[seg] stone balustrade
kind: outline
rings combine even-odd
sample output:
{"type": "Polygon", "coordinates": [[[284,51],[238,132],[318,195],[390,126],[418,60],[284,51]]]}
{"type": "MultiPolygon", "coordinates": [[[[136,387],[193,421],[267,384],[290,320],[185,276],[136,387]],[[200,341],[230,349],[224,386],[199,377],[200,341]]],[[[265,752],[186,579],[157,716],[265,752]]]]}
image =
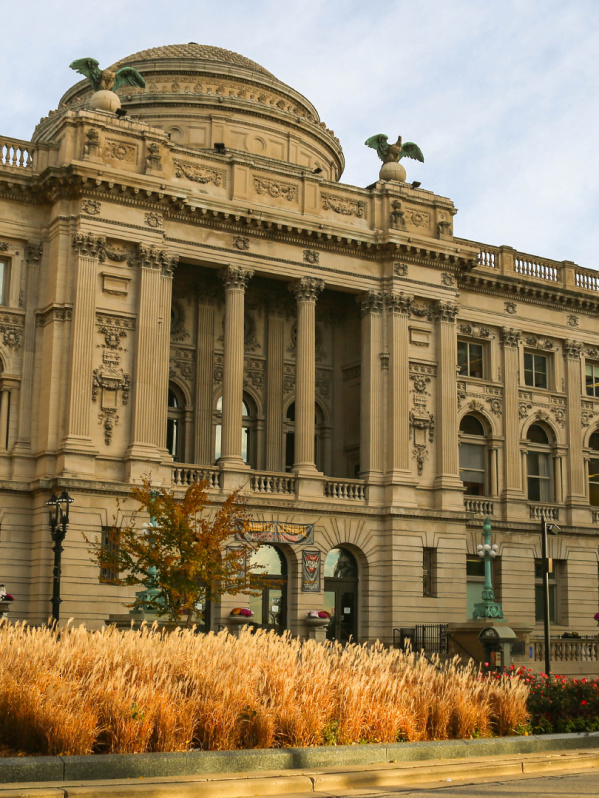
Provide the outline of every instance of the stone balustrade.
{"type": "Polygon", "coordinates": [[[250,477],[250,490],[255,493],[264,494],[280,494],[289,495],[295,493],[295,483],[296,479],[294,475],[269,472],[253,472],[250,477]]]}
{"type": "Polygon", "coordinates": [[[209,489],[220,490],[220,470],[214,467],[183,465],[174,463],[172,467],[172,485],[179,487],[188,487],[195,483],[207,480],[209,489]]]}
{"type": "MultiPolygon", "coordinates": [[[[582,638],[578,639],[558,638],[550,638],[550,662],[595,662],[599,661],[599,638],[582,638]]],[[[545,654],[545,646],[543,640],[532,640],[534,662],[544,662],[545,654]]]]}
{"type": "Polygon", "coordinates": [[[468,497],[464,497],[464,506],[466,511],[473,514],[485,516],[485,517],[494,515],[494,502],[490,500],[468,497]]]}
{"type": "Polygon", "coordinates": [[[348,479],[342,480],[325,478],[324,487],[324,495],[329,498],[350,501],[365,501],[366,497],[366,483],[362,480],[352,480],[348,479]]]}
{"type": "Polygon", "coordinates": [[[2,136],[0,139],[0,167],[6,168],[34,170],[34,160],[35,146],[28,142],[2,136]]]}
{"type": "Polygon", "coordinates": [[[529,504],[529,516],[531,520],[540,522],[544,519],[548,521],[559,521],[559,506],[547,504],[529,504]]]}

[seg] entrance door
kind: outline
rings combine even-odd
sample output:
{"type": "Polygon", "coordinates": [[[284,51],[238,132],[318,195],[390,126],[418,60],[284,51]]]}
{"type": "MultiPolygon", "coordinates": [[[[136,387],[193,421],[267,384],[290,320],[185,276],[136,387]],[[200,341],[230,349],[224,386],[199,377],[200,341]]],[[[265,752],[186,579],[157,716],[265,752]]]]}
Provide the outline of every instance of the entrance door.
{"type": "Polygon", "coordinates": [[[344,644],[357,639],[357,609],[358,587],[358,572],[356,560],[348,550],[340,548],[335,548],[329,552],[325,561],[324,600],[324,607],[331,615],[331,621],[327,630],[327,638],[344,644]]]}
{"type": "Polygon", "coordinates": [[[250,596],[249,605],[254,614],[251,622],[254,627],[275,631],[280,634],[287,628],[286,605],[287,573],[285,557],[272,545],[262,545],[254,554],[252,560],[252,566],[264,566],[256,569],[255,574],[251,575],[251,580],[260,592],[257,596],[250,596]]]}

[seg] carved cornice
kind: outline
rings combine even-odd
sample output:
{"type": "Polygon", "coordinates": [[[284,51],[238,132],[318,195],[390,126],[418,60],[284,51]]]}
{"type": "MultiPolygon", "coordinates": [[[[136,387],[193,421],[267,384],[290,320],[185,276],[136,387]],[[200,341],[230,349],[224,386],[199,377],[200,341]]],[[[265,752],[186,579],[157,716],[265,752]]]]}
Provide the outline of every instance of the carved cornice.
{"type": "Polygon", "coordinates": [[[409,316],[414,298],[413,296],[402,292],[387,291],[384,295],[385,307],[388,313],[409,316]]]}
{"type": "Polygon", "coordinates": [[[357,296],[356,300],[360,306],[361,310],[361,316],[364,317],[370,315],[381,315],[383,310],[384,302],[384,296],[381,291],[369,290],[357,296]]]}
{"type": "Polygon", "coordinates": [[[310,277],[304,277],[289,285],[289,289],[295,296],[297,302],[308,302],[315,303],[319,294],[324,288],[325,284],[323,280],[310,277]]]}
{"type": "Polygon", "coordinates": [[[179,259],[179,255],[171,255],[167,250],[159,249],[153,245],[149,247],[141,243],[138,243],[134,254],[131,255],[128,260],[128,265],[134,267],[161,270],[162,274],[166,276],[171,276],[178,263],[179,259]]]}
{"type": "Polygon", "coordinates": [[[518,347],[520,341],[521,333],[520,331],[513,328],[506,327],[502,327],[500,333],[500,340],[502,345],[512,347],[518,347]]]}
{"type": "Polygon", "coordinates": [[[105,256],[104,252],[106,243],[106,236],[97,236],[92,233],[80,233],[73,234],[72,245],[77,254],[83,257],[97,258],[102,262],[105,256]]]}
{"type": "Polygon", "coordinates": [[[246,268],[229,266],[223,269],[219,272],[219,276],[223,283],[226,290],[236,290],[245,291],[249,280],[253,277],[254,271],[246,268]]]}
{"type": "Polygon", "coordinates": [[[584,348],[584,344],[581,342],[569,339],[566,339],[563,344],[563,348],[564,356],[571,359],[575,360],[579,360],[584,348]]]}
{"type": "Polygon", "coordinates": [[[42,311],[36,311],[36,326],[40,326],[43,327],[52,322],[68,322],[72,321],[72,308],[65,306],[52,306],[42,311]]]}
{"type": "Polygon", "coordinates": [[[457,303],[440,300],[437,300],[433,302],[431,309],[431,318],[436,321],[441,322],[454,323],[460,308],[457,303]]]}

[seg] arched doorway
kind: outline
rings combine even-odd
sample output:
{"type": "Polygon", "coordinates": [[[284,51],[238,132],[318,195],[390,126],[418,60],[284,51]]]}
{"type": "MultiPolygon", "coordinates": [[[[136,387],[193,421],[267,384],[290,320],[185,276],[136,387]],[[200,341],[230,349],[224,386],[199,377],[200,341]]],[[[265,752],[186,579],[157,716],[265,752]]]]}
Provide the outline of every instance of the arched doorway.
{"type": "Polygon", "coordinates": [[[358,569],[356,559],[347,549],[338,547],[331,550],[326,557],[324,568],[324,609],[331,613],[332,620],[327,630],[327,638],[344,643],[357,640],[358,569]]]}
{"type": "Polygon", "coordinates": [[[280,635],[287,627],[287,604],[286,600],[287,586],[287,566],[285,558],[276,547],[264,544],[252,555],[251,576],[251,584],[261,591],[258,596],[250,596],[249,605],[254,614],[252,622],[255,627],[276,631],[280,635]],[[264,566],[259,568],[254,566],[264,566]]]}

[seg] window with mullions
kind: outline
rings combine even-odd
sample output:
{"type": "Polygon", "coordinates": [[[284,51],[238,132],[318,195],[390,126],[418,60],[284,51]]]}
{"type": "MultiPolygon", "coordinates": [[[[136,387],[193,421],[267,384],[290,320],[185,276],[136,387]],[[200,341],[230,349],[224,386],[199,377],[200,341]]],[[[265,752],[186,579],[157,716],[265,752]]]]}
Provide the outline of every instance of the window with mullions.
{"type": "Polygon", "coordinates": [[[589,502],[591,506],[599,506],[599,432],[595,432],[590,436],[589,443],[589,448],[591,451],[591,457],[589,460],[589,502]]]}
{"type": "Polygon", "coordinates": [[[525,384],[528,386],[545,389],[548,389],[548,357],[544,355],[530,352],[524,352],[524,366],[525,384]]]}
{"type": "Polygon", "coordinates": [[[437,558],[437,552],[435,548],[423,547],[423,597],[432,597],[436,596],[436,580],[437,558]]]}
{"type": "Polygon", "coordinates": [[[552,456],[548,434],[539,424],[532,424],[528,431],[527,437],[530,447],[527,453],[527,476],[528,500],[536,502],[553,502],[552,456]]]}
{"type": "MultiPolygon", "coordinates": [[[[558,610],[558,601],[559,597],[558,592],[558,582],[559,562],[549,558],[549,619],[551,623],[557,623],[559,615],[558,610]]],[[[543,559],[535,559],[535,621],[541,624],[544,620],[544,612],[543,593],[544,589],[543,580],[543,559]]]]}
{"type": "Polygon", "coordinates": [[[458,370],[460,375],[478,378],[484,378],[483,349],[483,345],[466,341],[458,341],[457,347],[458,361],[458,370]]]}
{"type": "Polygon", "coordinates": [[[592,396],[599,397],[599,364],[587,363],[585,368],[586,374],[586,394],[592,396]]]}
{"type": "MultiPolygon", "coordinates": [[[[101,537],[101,547],[102,553],[110,553],[116,555],[119,550],[119,536],[118,529],[114,527],[103,527],[101,537]]],[[[102,583],[116,583],[119,577],[119,570],[115,566],[107,564],[108,565],[101,565],[99,578],[102,583]]]]}
{"type": "Polygon", "coordinates": [[[479,496],[488,495],[487,465],[488,461],[488,450],[484,427],[477,417],[471,415],[465,415],[460,424],[459,460],[460,478],[464,484],[466,495],[479,496]]]}

